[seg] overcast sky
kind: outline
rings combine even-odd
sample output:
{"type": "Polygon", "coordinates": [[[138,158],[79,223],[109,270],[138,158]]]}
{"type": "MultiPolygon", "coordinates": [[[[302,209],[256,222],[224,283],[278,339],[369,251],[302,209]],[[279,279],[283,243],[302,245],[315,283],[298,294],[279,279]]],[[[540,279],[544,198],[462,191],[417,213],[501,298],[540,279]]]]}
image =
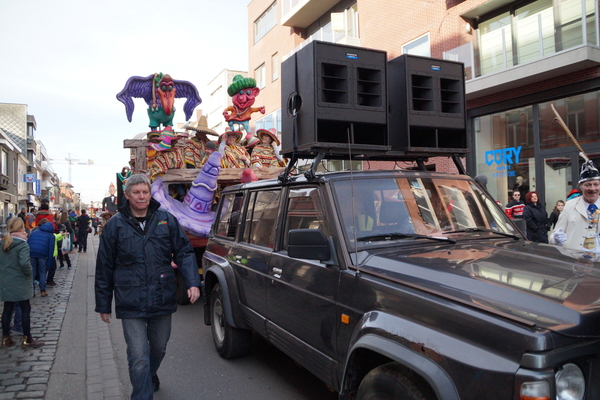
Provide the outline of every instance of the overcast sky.
{"type": "MultiPolygon", "coordinates": [[[[168,73],[175,79],[187,80],[195,84],[204,103],[210,95],[203,89],[222,69],[247,70],[247,6],[251,0],[107,0],[99,1],[77,0],[0,0],[0,73],[3,81],[0,87],[0,103],[28,104],[28,114],[33,115],[37,123],[36,139],[41,140],[53,160],[52,167],[64,182],[68,180],[68,157],[85,162],[93,160],[94,166],[72,164],[72,183],[85,202],[102,200],[111,182],[115,183],[115,175],[129,161],[129,151],[123,149],[123,141],[149,129],[144,99],[136,99],[132,123],[127,122],[124,105],[115,98],[130,76],[147,76],[156,72],[168,73]]],[[[185,99],[176,99],[175,123],[185,121],[183,106],[185,99]]]]}

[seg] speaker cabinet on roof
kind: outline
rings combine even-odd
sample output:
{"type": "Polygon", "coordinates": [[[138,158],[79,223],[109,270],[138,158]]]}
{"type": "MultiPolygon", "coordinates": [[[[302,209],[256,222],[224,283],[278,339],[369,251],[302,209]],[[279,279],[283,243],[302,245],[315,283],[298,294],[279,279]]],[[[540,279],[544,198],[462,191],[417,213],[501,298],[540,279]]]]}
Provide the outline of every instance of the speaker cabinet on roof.
{"type": "Polygon", "coordinates": [[[389,140],[392,151],[416,150],[434,152],[464,152],[467,147],[466,128],[464,67],[463,63],[411,55],[404,55],[388,61],[388,93],[390,106],[389,125],[389,140]]]}
{"type": "Polygon", "coordinates": [[[282,89],[282,153],[289,156],[295,148],[300,154],[318,151],[345,153],[351,148],[353,152],[368,151],[382,151],[388,149],[387,125],[386,52],[317,41],[313,41],[283,62],[281,67],[282,89]]]}

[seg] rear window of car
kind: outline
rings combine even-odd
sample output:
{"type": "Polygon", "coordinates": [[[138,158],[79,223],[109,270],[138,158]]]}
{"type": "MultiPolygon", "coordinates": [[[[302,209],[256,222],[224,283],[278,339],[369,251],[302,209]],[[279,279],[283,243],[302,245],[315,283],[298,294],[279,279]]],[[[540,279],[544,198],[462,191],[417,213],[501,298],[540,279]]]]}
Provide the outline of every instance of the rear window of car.
{"type": "Polygon", "coordinates": [[[243,200],[243,193],[235,193],[226,195],[225,195],[221,204],[215,235],[235,239],[239,221],[243,200]]]}

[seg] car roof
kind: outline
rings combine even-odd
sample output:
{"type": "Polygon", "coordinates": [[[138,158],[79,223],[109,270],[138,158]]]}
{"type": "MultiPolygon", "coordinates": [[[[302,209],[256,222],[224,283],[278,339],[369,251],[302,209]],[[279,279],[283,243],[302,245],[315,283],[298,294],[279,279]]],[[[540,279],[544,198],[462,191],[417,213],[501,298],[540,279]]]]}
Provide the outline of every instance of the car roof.
{"type": "Polygon", "coordinates": [[[304,174],[294,175],[287,182],[283,183],[276,179],[261,180],[229,186],[222,191],[226,193],[243,190],[271,187],[278,187],[317,182],[324,183],[330,181],[350,179],[378,178],[389,177],[406,177],[449,178],[461,180],[472,180],[472,178],[466,175],[460,175],[455,173],[437,172],[414,170],[361,170],[351,171],[346,170],[330,172],[317,173],[316,179],[309,180],[304,174]]]}

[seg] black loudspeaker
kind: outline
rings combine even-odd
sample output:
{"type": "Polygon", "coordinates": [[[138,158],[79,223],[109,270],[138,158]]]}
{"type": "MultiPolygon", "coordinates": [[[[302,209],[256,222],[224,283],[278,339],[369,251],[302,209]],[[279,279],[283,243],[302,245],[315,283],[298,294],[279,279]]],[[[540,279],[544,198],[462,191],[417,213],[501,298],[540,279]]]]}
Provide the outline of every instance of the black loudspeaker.
{"type": "Polygon", "coordinates": [[[387,58],[386,52],[324,42],[313,41],[284,61],[281,66],[282,108],[282,154],[290,156],[295,149],[297,154],[312,154],[316,152],[343,153],[367,151],[383,151],[388,149],[386,72],[387,58]]]}
{"type": "Polygon", "coordinates": [[[457,62],[410,55],[403,55],[388,62],[388,92],[390,106],[389,125],[389,142],[392,151],[423,151],[445,153],[464,153],[467,149],[464,65],[457,62]]]}

